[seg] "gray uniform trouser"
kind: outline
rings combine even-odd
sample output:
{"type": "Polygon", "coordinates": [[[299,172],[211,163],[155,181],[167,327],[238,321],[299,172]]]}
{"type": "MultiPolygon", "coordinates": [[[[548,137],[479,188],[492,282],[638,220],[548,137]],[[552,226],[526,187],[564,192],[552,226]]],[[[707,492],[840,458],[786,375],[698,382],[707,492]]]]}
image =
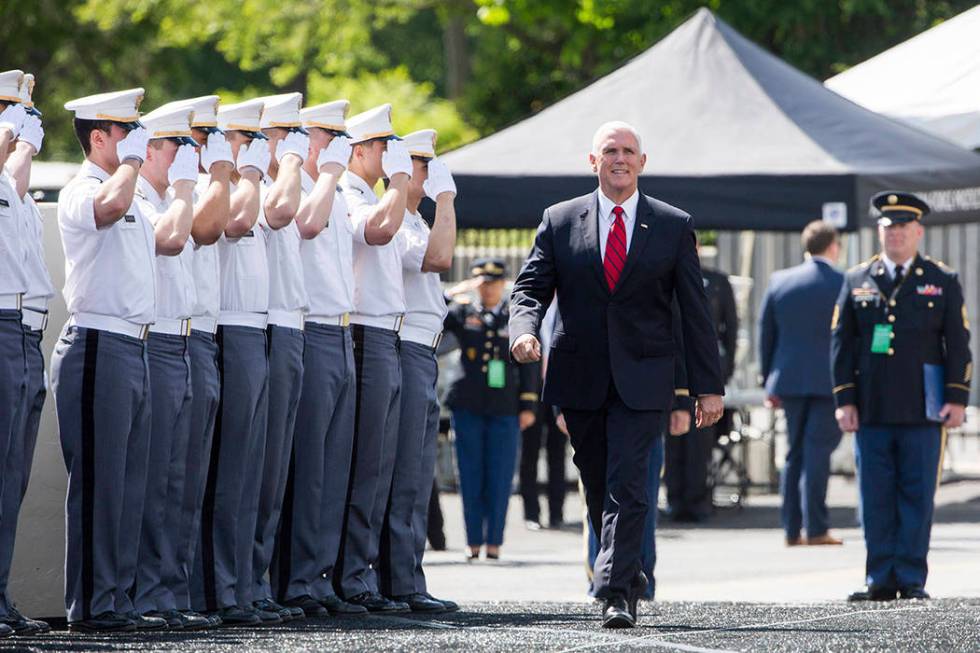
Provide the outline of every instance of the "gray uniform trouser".
{"type": "Polygon", "coordinates": [[[22,373],[7,378],[7,370],[15,370],[18,363],[16,338],[13,334],[13,319],[8,323],[5,318],[0,318],[3,323],[2,329],[6,337],[6,345],[0,345],[4,378],[0,383],[1,389],[0,409],[6,414],[0,417],[0,429],[12,433],[0,481],[0,570],[0,619],[7,617],[11,603],[6,593],[14,548],[18,516],[29,480],[41,413],[46,395],[44,375],[44,362],[40,346],[43,333],[23,327],[21,346],[26,357],[27,375],[22,373]],[[21,381],[26,382],[24,388],[26,392],[19,411],[16,407],[16,389],[21,381]],[[12,403],[8,403],[7,396],[13,389],[12,403]],[[17,424],[7,425],[6,419],[17,420],[17,424]]]}
{"type": "Polygon", "coordinates": [[[397,335],[395,331],[353,324],[354,357],[357,380],[354,437],[340,549],[334,572],[334,587],[343,597],[348,598],[369,591],[378,591],[377,579],[371,566],[377,563],[381,528],[389,494],[394,466],[401,378],[397,335]]]}
{"type": "Polygon", "coordinates": [[[272,559],[279,526],[297,415],[304,375],[304,333],[300,330],[271,324],[267,330],[269,346],[269,398],[267,435],[252,563],[253,567],[253,600],[272,597],[270,585],[266,577],[272,559]]]}
{"type": "Polygon", "coordinates": [[[181,505],[181,516],[177,539],[177,564],[174,570],[174,576],[166,583],[176,598],[177,609],[191,609],[190,578],[200,536],[201,515],[213,434],[220,396],[220,384],[218,364],[218,347],[215,337],[210,333],[192,330],[188,344],[190,353],[192,394],[190,427],[185,465],[184,492],[181,505]]]}
{"type": "Polygon", "coordinates": [[[349,327],[306,322],[303,385],[297,412],[288,476],[274,558],[269,572],[276,599],[284,601],[306,595],[321,599],[334,595],[332,580],[340,542],[340,537],[347,494],[353,436],[356,383],[352,337],[349,327]]]}
{"type": "Polygon", "coordinates": [[[416,530],[421,525],[423,549],[425,538],[425,527],[435,459],[434,435],[438,428],[438,406],[436,394],[437,364],[433,348],[418,343],[401,341],[400,345],[401,383],[400,408],[396,460],[387,512],[382,531],[378,571],[381,593],[387,596],[401,596],[425,591],[424,575],[418,582],[417,575],[421,576],[421,556],[417,550],[416,530]],[[416,514],[421,506],[421,521],[416,514]],[[424,502],[420,504],[420,495],[424,495],[424,502]],[[432,455],[428,461],[426,454],[432,455]]]}
{"type": "Polygon", "coordinates": [[[51,380],[56,403],[62,449],[67,469],[65,597],[68,621],[87,619],[106,611],[129,612],[134,609],[128,594],[135,579],[145,487],[151,416],[148,359],[144,340],[100,330],[66,326],[53,352],[51,380]]]}
{"type": "Polygon", "coordinates": [[[192,605],[195,610],[206,611],[250,603],[252,546],[255,530],[267,417],[268,362],[265,329],[241,326],[219,326],[217,336],[221,385],[221,398],[215,425],[201,517],[200,539],[191,586],[192,605]]]}
{"type": "Polygon", "coordinates": [[[149,362],[152,415],[146,490],[134,600],[136,610],[141,613],[172,610],[178,607],[169,583],[176,573],[178,542],[183,500],[188,441],[190,434],[192,387],[188,337],[150,332],[147,344],[149,362]]]}

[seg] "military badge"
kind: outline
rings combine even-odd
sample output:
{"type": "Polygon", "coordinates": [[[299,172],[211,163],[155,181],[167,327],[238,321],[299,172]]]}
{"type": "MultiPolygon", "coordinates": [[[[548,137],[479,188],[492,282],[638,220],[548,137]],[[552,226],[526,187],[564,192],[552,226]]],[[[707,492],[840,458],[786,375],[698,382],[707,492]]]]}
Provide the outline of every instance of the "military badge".
{"type": "Polygon", "coordinates": [[[943,292],[942,288],[938,286],[931,284],[917,286],[916,290],[918,295],[925,296],[942,296],[943,292]]]}

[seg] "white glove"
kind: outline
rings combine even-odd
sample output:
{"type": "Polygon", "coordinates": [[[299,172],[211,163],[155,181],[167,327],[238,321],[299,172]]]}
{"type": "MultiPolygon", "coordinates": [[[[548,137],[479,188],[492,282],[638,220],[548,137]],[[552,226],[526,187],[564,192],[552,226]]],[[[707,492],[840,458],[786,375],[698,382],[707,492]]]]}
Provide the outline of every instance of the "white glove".
{"type": "Polygon", "coordinates": [[[183,144],[178,147],[174,160],[168,170],[168,182],[172,186],[179,181],[187,181],[196,182],[198,178],[198,156],[194,146],[189,144],[183,144]]]}
{"type": "Polygon", "coordinates": [[[396,174],[405,173],[411,178],[413,168],[410,154],[402,141],[392,140],[388,142],[387,149],[382,156],[382,167],[385,175],[388,179],[392,179],[396,174]]]}
{"type": "Polygon", "coordinates": [[[423,183],[423,189],[426,195],[435,202],[439,195],[446,192],[452,193],[455,198],[457,191],[456,186],[452,175],[447,166],[439,158],[433,158],[428,165],[428,177],[423,183]]]}
{"type": "Polygon", "coordinates": [[[301,162],[305,162],[307,156],[309,151],[309,137],[299,132],[290,132],[276,144],[276,159],[280,164],[284,156],[291,154],[298,156],[301,162]]]}
{"type": "Polygon", "coordinates": [[[35,151],[35,155],[41,151],[44,135],[44,130],[42,126],[41,119],[35,115],[27,115],[17,139],[31,145],[35,151]]]}
{"type": "Polygon", "coordinates": [[[268,142],[260,139],[255,139],[250,144],[241,146],[238,155],[237,168],[240,173],[244,173],[246,168],[252,167],[259,171],[262,177],[267,176],[271,155],[268,142]]]}
{"type": "Polygon", "coordinates": [[[149,136],[147,130],[142,127],[137,127],[129,132],[126,137],[117,143],[117,152],[120,163],[130,158],[138,159],[141,165],[145,161],[149,136]]]}
{"type": "Polygon", "coordinates": [[[208,133],[206,144],[201,148],[201,165],[204,170],[209,173],[213,165],[218,162],[227,162],[234,166],[234,161],[230,144],[227,141],[225,135],[219,132],[208,133]]]}
{"type": "Polygon", "coordinates": [[[341,136],[335,136],[325,149],[324,147],[320,152],[317,159],[317,169],[320,170],[326,165],[331,164],[337,164],[343,169],[347,167],[351,157],[352,147],[349,137],[341,136]]]}
{"type": "Polygon", "coordinates": [[[27,117],[26,109],[20,104],[11,104],[4,109],[0,114],[0,129],[6,129],[10,130],[13,138],[17,138],[27,117]]]}

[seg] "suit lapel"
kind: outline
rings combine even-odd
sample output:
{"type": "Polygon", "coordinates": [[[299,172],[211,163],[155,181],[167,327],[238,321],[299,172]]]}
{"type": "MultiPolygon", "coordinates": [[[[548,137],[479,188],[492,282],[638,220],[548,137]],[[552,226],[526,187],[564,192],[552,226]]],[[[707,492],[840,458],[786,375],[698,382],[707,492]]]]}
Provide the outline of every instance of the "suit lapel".
{"type": "Polygon", "coordinates": [[[598,224],[598,196],[596,191],[590,196],[586,210],[579,217],[579,229],[594,271],[603,290],[609,292],[605,279],[605,275],[599,247],[598,224]]]}
{"type": "Polygon", "coordinates": [[[622,287],[641,256],[649,238],[651,223],[654,213],[652,208],[642,193],[640,193],[637,205],[631,241],[627,255],[627,259],[622,272],[616,286],[617,290],[622,287]]]}

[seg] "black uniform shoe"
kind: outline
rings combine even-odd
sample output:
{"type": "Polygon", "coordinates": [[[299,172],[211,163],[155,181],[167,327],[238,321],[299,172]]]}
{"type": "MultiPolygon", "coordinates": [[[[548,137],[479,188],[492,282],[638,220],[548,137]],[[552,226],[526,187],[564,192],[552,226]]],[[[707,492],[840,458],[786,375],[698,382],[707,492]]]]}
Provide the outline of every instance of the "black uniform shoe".
{"type": "Polygon", "coordinates": [[[135,621],[130,619],[122,614],[110,611],[106,611],[92,618],[70,622],[68,624],[69,631],[76,632],[112,632],[135,631],[137,626],[135,621]]]}
{"type": "Polygon", "coordinates": [[[184,627],[184,621],[181,615],[175,610],[171,610],[167,611],[149,611],[142,616],[162,619],[164,620],[168,629],[175,630],[182,630],[184,627]]]}
{"type": "Polygon", "coordinates": [[[910,600],[927,600],[931,598],[929,594],[922,587],[910,587],[908,588],[901,588],[899,591],[899,598],[910,600]]]}
{"type": "Polygon", "coordinates": [[[181,610],[183,611],[174,610],[181,620],[183,630],[198,630],[213,627],[210,618],[200,614],[191,610],[181,610]]]}
{"type": "Polygon", "coordinates": [[[163,630],[168,628],[168,624],[167,620],[159,617],[145,615],[141,615],[135,612],[131,612],[125,616],[135,623],[137,631],[146,631],[163,630]]]}
{"type": "Polygon", "coordinates": [[[272,612],[278,614],[279,618],[282,623],[292,621],[294,617],[292,610],[289,608],[281,605],[271,599],[266,598],[253,602],[253,607],[260,612],[272,612]]]}
{"type": "Polygon", "coordinates": [[[12,629],[13,633],[20,635],[32,635],[50,632],[51,628],[47,622],[26,617],[14,606],[8,607],[8,618],[0,620],[0,624],[4,624],[12,629]]]}
{"type": "Polygon", "coordinates": [[[0,623],[0,639],[8,637],[14,634],[14,629],[10,626],[5,623],[0,623]]]}
{"type": "Polygon", "coordinates": [[[405,603],[391,600],[375,592],[363,592],[347,600],[348,603],[362,606],[370,612],[384,613],[388,614],[397,613],[406,613],[411,611],[410,606],[405,603]]]}
{"type": "Polygon", "coordinates": [[[634,627],[636,621],[634,616],[629,609],[625,598],[618,596],[605,601],[603,613],[602,624],[603,628],[630,628],[634,627]]]}
{"type": "Polygon", "coordinates": [[[261,619],[255,611],[236,606],[226,607],[215,612],[206,614],[209,618],[213,615],[218,617],[221,621],[220,625],[233,627],[236,626],[253,626],[261,624],[261,619]]]}
{"type": "Polygon", "coordinates": [[[433,599],[422,593],[414,593],[414,594],[395,596],[391,597],[391,600],[407,604],[412,612],[427,613],[439,613],[447,611],[445,605],[441,602],[433,599]]]}
{"type": "Polygon", "coordinates": [[[301,610],[307,617],[327,617],[329,613],[327,608],[319,602],[308,595],[304,595],[284,601],[284,605],[290,608],[296,608],[301,610]]]}
{"type": "Polygon", "coordinates": [[[428,598],[439,602],[443,604],[446,612],[454,612],[459,610],[459,606],[456,602],[449,600],[436,598],[427,592],[423,594],[428,598]]]}
{"type": "Polygon", "coordinates": [[[267,625],[274,625],[281,624],[283,621],[281,617],[277,611],[259,609],[254,607],[250,607],[242,608],[246,611],[252,612],[258,616],[260,620],[260,625],[266,626],[267,625]]]}
{"type": "Polygon", "coordinates": [[[867,586],[863,589],[854,592],[849,595],[847,600],[851,602],[874,601],[890,601],[896,599],[896,590],[893,588],[887,588],[871,586],[867,586]]]}
{"type": "Polygon", "coordinates": [[[218,612],[206,613],[197,613],[190,610],[182,611],[185,615],[189,613],[198,615],[204,618],[207,622],[207,628],[219,628],[223,626],[224,622],[218,612]]]}
{"type": "Polygon", "coordinates": [[[319,600],[319,603],[328,610],[331,615],[338,616],[353,616],[367,614],[368,610],[366,607],[347,602],[334,595],[319,600]]]}

